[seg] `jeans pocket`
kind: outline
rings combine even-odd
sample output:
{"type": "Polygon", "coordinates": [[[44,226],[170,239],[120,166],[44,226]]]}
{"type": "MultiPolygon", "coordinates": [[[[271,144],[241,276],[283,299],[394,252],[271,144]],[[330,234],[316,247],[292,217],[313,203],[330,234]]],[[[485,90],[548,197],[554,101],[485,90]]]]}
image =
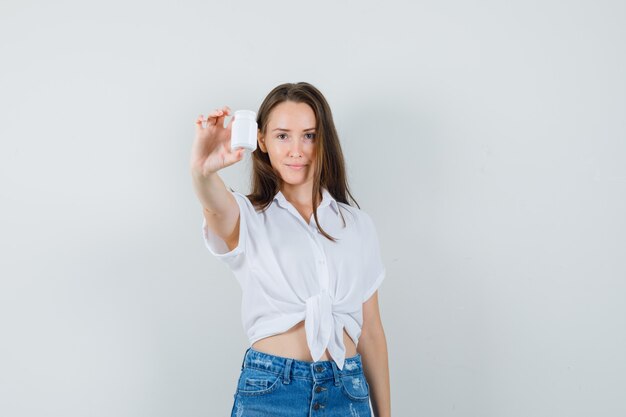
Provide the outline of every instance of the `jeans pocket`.
{"type": "Polygon", "coordinates": [[[255,368],[246,367],[241,372],[237,385],[236,394],[245,396],[262,395],[268,394],[272,392],[281,385],[282,380],[280,375],[272,372],[255,368]]]}
{"type": "Polygon", "coordinates": [[[345,375],[341,376],[342,391],[346,396],[352,400],[357,401],[365,401],[369,399],[369,385],[366,379],[364,374],[362,372],[355,374],[349,375],[345,375]]]}

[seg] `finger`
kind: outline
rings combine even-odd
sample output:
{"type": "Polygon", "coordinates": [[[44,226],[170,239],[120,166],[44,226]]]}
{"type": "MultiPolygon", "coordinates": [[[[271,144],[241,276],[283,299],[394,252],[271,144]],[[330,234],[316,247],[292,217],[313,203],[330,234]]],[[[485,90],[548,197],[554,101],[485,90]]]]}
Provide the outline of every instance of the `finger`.
{"type": "Polygon", "coordinates": [[[236,162],[240,161],[243,157],[245,150],[245,148],[239,148],[239,149],[232,151],[226,152],[223,156],[224,165],[227,166],[234,164],[236,162]]]}
{"type": "Polygon", "coordinates": [[[195,124],[197,129],[204,128],[206,125],[206,120],[201,113],[196,120],[195,124]]]}
{"type": "Polygon", "coordinates": [[[228,114],[230,111],[230,110],[226,105],[224,108],[220,110],[221,114],[217,117],[216,121],[216,125],[219,125],[220,127],[224,127],[224,122],[225,118],[228,114]]]}
{"type": "Polygon", "coordinates": [[[220,118],[224,112],[220,109],[216,109],[208,115],[208,123],[206,124],[215,125],[218,123],[219,116],[220,118]]]}

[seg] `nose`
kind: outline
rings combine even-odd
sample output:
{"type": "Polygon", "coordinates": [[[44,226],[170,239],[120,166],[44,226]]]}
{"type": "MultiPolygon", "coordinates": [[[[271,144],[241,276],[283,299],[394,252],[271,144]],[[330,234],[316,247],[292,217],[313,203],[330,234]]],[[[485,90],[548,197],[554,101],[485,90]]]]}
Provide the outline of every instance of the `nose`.
{"type": "Polygon", "coordinates": [[[302,155],[301,144],[299,140],[294,140],[290,148],[290,155],[293,156],[300,156],[302,155]]]}

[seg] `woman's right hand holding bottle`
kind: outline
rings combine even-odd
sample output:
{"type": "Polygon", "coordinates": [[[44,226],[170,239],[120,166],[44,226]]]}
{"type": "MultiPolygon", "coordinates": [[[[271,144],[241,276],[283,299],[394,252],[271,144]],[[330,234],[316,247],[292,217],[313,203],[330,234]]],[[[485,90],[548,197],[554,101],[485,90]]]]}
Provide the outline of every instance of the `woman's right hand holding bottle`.
{"type": "Polygon", "coordinates": [[[234,115],[225,128],[224,123],[225,117],[230,115],[231,111],[227,105],[221,109],[217,109],[208,115],[206,122],[206,127],[203,127],[204,118],[203,115],[199,115],[196,121],[196,134],[192,149],[190,162],[193,175],[206,178],[210,175],[243,159],[245,148],[240,148],[233,151],[230,149],[231,143],[231,132],[234,115]]]}

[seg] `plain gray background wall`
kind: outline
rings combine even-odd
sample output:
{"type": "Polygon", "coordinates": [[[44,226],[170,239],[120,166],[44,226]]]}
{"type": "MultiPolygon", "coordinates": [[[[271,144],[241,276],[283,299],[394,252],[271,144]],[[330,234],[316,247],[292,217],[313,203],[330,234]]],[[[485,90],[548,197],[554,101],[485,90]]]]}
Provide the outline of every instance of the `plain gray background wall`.
{"type": "MultiPolygon", "coordinates": [[[[0,208],[0,414],[4,417],[77,416],[227,416],[247,342],[240,321],[240,289],[227,267],[211,257],[201,241],[201,207],[192,190],[189,161],[196,117],[223,105],[256,110],[267,93],[281,82],[309,81],[325,94],[334,112],[355,198],[376,222],[388,275],[380,290],[380,306],[389,346],[393,415],[398,416],[626,416],[626,159],[626,5],[620,1],[583,1],[275,2],[57,2],[4,0],[0,5],[0,208]]],[[[247,193],[250,158],[221,172],[227,185],[247,193]]]]}

